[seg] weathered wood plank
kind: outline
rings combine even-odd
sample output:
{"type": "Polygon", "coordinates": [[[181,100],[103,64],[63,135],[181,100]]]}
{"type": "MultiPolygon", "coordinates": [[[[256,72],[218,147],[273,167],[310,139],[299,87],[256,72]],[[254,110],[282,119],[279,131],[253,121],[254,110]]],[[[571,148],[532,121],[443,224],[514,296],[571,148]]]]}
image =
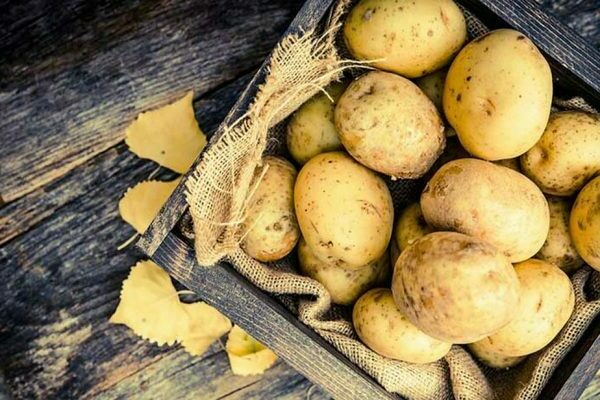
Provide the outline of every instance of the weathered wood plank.
{"type": "MultiPolygon", "coordinates": [[[[97,171],[100,166],[110,169],[114,168],[109,161],[115,158],[114,150],[109,150],[98,155],[94,163],[88,163],[79,167],[77,185],[73,185],[72,178],[59,178],[52,183],[39,188],[15,201],[0,208],[0,245],[21,234],[52,215],[69,202],[82,196],[91,190],[103,180],[106,172],[97,171]]],[[[197,100],[194,104],[197,118],[201,127],[208,133],[212,132],[224,117],[238,97],[239,93],[246,85],[252,74],[248,74],[212,92],[207,96],[197,100]]]]}
{"type": "Polygon", "coordinates": [[[310,380],[319,385],[335,398],[342,399],[398,399],[397,395],[386,391],[361,369],[333,347],[314,331],[302,323],[276,300],[263,292],[235,271],[229,264],[219,264],[209,268],[198,267],[191,248],[171,232],[154,254],[153,259],[186,287],[200,295],[205,301],[225,313],[231,320],[258,340],[266,345],[294,368],[300,371],[310,380]]]}
{"type": "MultiPolygon", "coordinates": [[[[95,398],[99,396],[127,398],[135,386],[138,398],[149,398],[159,389],[176,397],[189,397],[196,392],[205,391],[205,398],[211,398],[210,387],[216,387],[226,395],[226,357],[215,344],[204,357],[192,358],[180,349],[159,348],[141,340],[124,327],[108,324],[107,319],[115,309],[122,281],[139,256],[134,251],[118,252],[115,248],[133,232],[118,217],[117,202],[123,191],[130,185],[144,178],[155,166],[137,158],[120,145],[57,181],[55,190],[48,190],[48,198],[60,197],[63,190],[71,190],[80,193],[31,229],[8,242],[0,250],[0,290],[4,299],[0,309],[0,366],[15,399],[28,398],[95,398]]],[[[304,382],[302,378],[282,363],[275,371],[297,382],[304,382]]],[[[280,384],[274,386],[301,397],[307,383],[285,389],[280,384]]],[[[269,392],[269,379],[252,384],[269,392]]],[[[49,198],[50,205],[57,203],[49,198]]]]}
{"type": "MultiPolygon", "coordinates": [[[[185,198],[185,182],[190,175],[201,158],[200,155],[173,193],[157,217],[137,243],[137,246],[143,250],[145,254],[152,256],[162,241],[171,230],[187,209],[187,204],[185,198]]],[[[283,35],[297,34],[309,28],[316,27],[326,14],[334,0],[307,0],[283,35]]],[[[245,113],[255,94],[258,86],[264,79],[269,62],[267,57],[256,73],[217,130],[214,135],[220,135],[229,124],[239,118],[245,113]]]]}
{"type": "Polygon", "coordinates": [[[96,4],[81,0],[67,0],[58,7],[52,1],[38,1],[35,5],[25,3],[20,7],[7,4],[0,16],[0,130],[4,145],[0,147],[0,195],[4,202],[10,202],[53,180],[122,140],[124,127],[138,112],[173,100],[191,88],[201,94],[258,66],[270,50],[300,5],[300,1],[268,0],[248,1],[234,0],[225,3],[217,0],[147,1],[108,2],[96,4]]]}

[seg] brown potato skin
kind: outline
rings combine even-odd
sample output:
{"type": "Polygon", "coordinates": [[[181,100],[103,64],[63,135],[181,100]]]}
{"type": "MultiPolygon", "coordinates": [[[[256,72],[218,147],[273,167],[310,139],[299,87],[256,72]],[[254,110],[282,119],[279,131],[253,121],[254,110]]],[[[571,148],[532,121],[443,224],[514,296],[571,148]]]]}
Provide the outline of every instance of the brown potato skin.
{"type": "Polygon", "coordinates": [[[356,161],[346,153],[338,152],[331,152],[317,155],[304,165],[298,175],[294,191],[295,209],[302,235],[317,257],[329,264],[358,269],[380,258],[387,249],[393,229],[393,204],[389,190],[382,178],[356,161]]]}
{"type": "Polygon", "coordinates": [[[433,232],[433,228],[428,225],[423,216],[419,203],[412,203],[405,208],[401,213],[395,225],[395,239],[399,252],[401,252],[410,246],[413,242],[429,233],[433,232]]]}
{"type": "Polygon", "coordinates": [[[334,114],[335,125],[342,143],[348,152],[360,163],[374,170],[395,178],[416,178],[422,176],[427,171],[442,152],[445,144],[444,126],[434,105],[414,83],[400,76],[380,71],[372,71],[363,75],[351,83],[338,101],[334,114]]]}
{"type": "Polygon", "coordinates": [[[425,333],[440,340],[453,343],[470,343],[486,337],[506,325],[513,317],[515,308],[518,303],[519,285],[514,269],[506,257],[493,246],[481,240],[457,232],[433,232],[419,239],[401,253],[396,263],[392,283],[392,290],[395,301],[400,311],[414,324],[425,333]]]}
{"type": "Polygon", "coordinates": [[[475,356],[484,364],[490,367],[498,369],[507,369],[511,367],[515,366],[521,363],[526,357],[524,356],[520,356],[514,357],[502,355],[495,352],[491,349],[484,346],[480,346],[480,342],[474,342],[476,343],[469,344],[468,347],[475,356]]]}
{"type": "MultiPolygon", "coordinates": [[[[253,196],[247,211],[248,216],[242,226],[242,231],[246,232],[241,246],[251,257],[263,262],[271,262],[283,258],[293,250],[300,236],[300,232],[294,210],[293,195],[294,185],[297,174],[295,167],[287,160],[277,157],[268,156],[264,158],[264,163],[268,168],[257,189],[253,196]]],[[[255,179],[260,175],[260,170],[255,173],[255,179]]]]}
{"type": "Polygon", "coordinates": [[[467,38],[466,23],[461,10],[452,0],[361,0],[351,10],[344,24],[344,37],[347,47],[354,57],[360,60],[373,60],[372,65],[379,69],[391,71],[410,78],[423,76],[446,65],[461,47],[467,38]]]}
{"type": "Polygon", "coordinates": [[[569,226],[571,237],[579,255],[583,258],[585,262],[598,271],[600,271],[600,176],[595,178],[585,185],[578,195],[571,210],[569,226]]]}
{"type": "Polygon", "coordinates": [[[346,87],[345,83],[335,82],[328,86],[325,90],[330,97],[320,92],[307,101],[297,110],[292,115],[287,126],[287,133],[286,137],[287,147],[292,157],[298,164],[303,165],[311,158],[318,154],[343,149],[335,127],[333,118],[335,105],[346,87]]]}
{"type": "Polygon", "coordinates": [[[390,257],[389,252],[384,252],[381,258],[359,269],[348,269],[334,265],[328,264],[317,258],[304,239],[301,238],[298,245],[298,251],[299,269],[301,273],[314,279],[322,284],[327,289],[331,296],[332,302],[342,305],[348,305],[352,304],[364,293],[373,287],[388,284],[391,276],[390,257]]]}
{"type": "Polygon", "coordinates": [[[550,214],[550,227],[547,239],[542,247],[535,257],[546,261],[560,268],[566,273],[570,273],[580,268],[585,263],[579,255],[570,235],[569,228],[569,222],[571,203],[569,199],[559,197],[547,196],[550,214]]]}
{"type": "Polygon", "coordinates": [[[451,344],[436,339],[427,335],[415,326],[397,309],[390,289],[384,288],[377,288],[365,293],[355,304],[352,317],[354,326],[358,336],[372,350],[388,358],[419,364],[437,361],[450,351],[451,344]]]}
{"type": "Polygon", "coordinates": [[[575,302],[574,290],[568,276],[556,266],[541,260],[531,259],[514,265],[520,284],[520,296],[515,317],[502,329],[474,344],[481,351],[490,351],[500,355],[515,357],[531,354],[543,348],[553,340],[567,322],[573,311],[575,302]]]}
{"type": "Polygon", "coordinates": [[[435,228],[441,230],[455,230],[484,240],[495,246],[507,256],[511,262],[518,262],[533,257],[542,246],[548,234],[549,226],[549,211],[546,199],[537,186],[523,175],[513,170],[481,160],[469,158],[451,161],[440,168],[427,184],[421,196],[421,207],[426,221],[435,228]]]}
{"type": "Polygon", "coordinates": [[[600,116],[588,113],[573,111],[551,113],[549,121],[540,140],[520,158],[523,172],[540,187],[542,191],[548,194],[559,196],[571,196],[583,187],[588,180],[600,172],[600,116]]]}
{"type": "Polygon", "coordinates": [[[529,150],[540,138],[548,121],[551,108],[553,88],[551,69],[544,57],[532,41],[520,32],[509,29],[497,29],[477,38],[466,45],[454,59],[449,69],[445,82],[443,101],[444,115],[455,130],[464,148],[476,157],[492,161],[517,157],[529,150]]]}

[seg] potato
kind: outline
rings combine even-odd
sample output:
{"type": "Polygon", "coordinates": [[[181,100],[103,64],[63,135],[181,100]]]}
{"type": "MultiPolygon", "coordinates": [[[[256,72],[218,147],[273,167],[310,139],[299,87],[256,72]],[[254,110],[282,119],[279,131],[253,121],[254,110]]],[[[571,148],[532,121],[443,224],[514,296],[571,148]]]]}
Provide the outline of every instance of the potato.
{"type": "MultiPolygon", "coordinates": [[[[293,165],[285,159],[269,156],[264,158],[264,166],[268,168],[251,200],[247,213],[247,217],[242,226],[242,231],[246,233],[241,245],[247,254],[260,261],[269,262],[278,260],[290,253],[297,243],[300,233],[294,210],[293,195],[295,181],[297,173],[293,165]]],[[[262,170],[257,170],[255,178],[261,175],[262,170]]]]}
{"type": "Polygon", "coordinates": [[[518,303],[519,285],[514,269],[506,257],[492,245],[479,239],[456,232],[433,232],[419,239],[401,253],[394,270],[392,285],[393,296],[399,309],[410,321],[427,334],[440,340],[453,343],[470,343],[486,337],[506,325],[512,318],[518,303]]]}
{"type": "Polygon", "coordinates": [[[600,117],[589,113],[570,111],[552,113],[548,123],[540,140],[521,157],[523,172],[531,179],[546,193],[559,196],[569,196],[580,190],[589,179],[600,172],[600,117]]]}
{"type": "Polygon", "coordinates": [[[468,345],[468,346],[472,353],[484,364],[492,368],[505,369],[515,366],[522,362],[526,357],[524,356],[516,357],[506,356],[495,352],[491,349],[484,346],[483,347],[478,344],[481,342],[476,342],[468,345]]]}
{"type": "Polygon", "coordinates": [[[296,162],[302,165],[317,154],[342,149],[334,123],[333,117],[335,105],[346,87],[344,83],[333,83],[325,89],[334,101],[333,103],[330,98],[322,92],[317,94],[301,106],[291,117],[287,127],[287,146],[290,153],[296,162]]]}
{"type": "Polygon", "coordinates": [[[298,251],[299,265],[301,273],[314,279],[321,283],[329,292],[334,303],[342,305],[348,305],[352,304],[365,292],[373,287],[383,285],[387,282],[391,274],[389,253],[385,251],[381,258],[372,263],[366,265],[359,269],[347,269],[338,266],[325,263],[316,257],[313,252],[302,237],[299,242],[298,251]]]}
{"type": "Polygon", "coordinates": [[[571,210],[569,228],[572,240],[577,251],[584,261],[596,270],[600,271],[600,177],[596,177],[585,186],[579,193],[571,210]]]}
{"type": "Polygon", "coordinates": [[[503,166],[507,168],[509,168],[518,172],[521,172],[519,158],[509,158],[511,159],[506,159],[494,161],[493,163],[497,165],[503,166]]]}
{"type": "Polygon", "coordinates": [[[551,342],[567,322],[573,311],[575,299],[573,287],[567,275],[557,267],[542,260],[531,259],[515,265],[515,270],[520,283],[520,292],[519,303],[515,310],[516,315],[508,324],[495,333],[474,344],[480,352],[489,351],[503,356],[516,357],[531,354],[541,349],[551,342]]]}
{"type": "Polygon", "coordinates": [[[363,75],[350,84],[339,100],[334,113],[335,124],[342,144],[357,161],[374,170],[398,178],[414,178],[422,176],[431,166],[443,150],[445,141],[442,121],[433,104],[416,85],[404,78],[393,74],[377,71],[373,71],[363,75]]]}
{"type": "MultiPolygon", "coordinates": [[[[417,85],[433,103],[443,119],[443,107],[442,103],[444,84],[447,73],[447,70],[440,70],[420,78],[415,81],[417,85]]],[[[445,133],[446,137],[451,137],[456,135],[455,131],[449,124],[445,128],[445,133]]]]}
{"type": "Polygon", "coordinates": [[[549,65],[542,55],[532,42],[521,33],[508,29],[499,29],[491,32],[474,40],[464,47],[454,60],[449,70],[445,83],[443,102],[445,114],[450,124],[454,127],[461,142],[467,151],[477,157],[492,161],[517,157],[529,150],[540,138],[548,121],[552,98],[552,77],[549,65]]]}
{"type": "Polygon", "coordinates": [[[391,239],[389,249],[390,247],[390,263],[392,272],[393,272],[396,262],[400,254],[400,251],[397,245],[396,240],[392,240],[391,239]]]}
{"type": "Polygon", "coordinates": [[[443,107],[442,103],[444,84],[447,73],[447,70],[440,70],[435,72],[417,79],[415,82],[417,85],[433,103],[436,107],[441,114],[443,111],[443,107]]]}
{"type": "Polygon", "coordinates": [[[403,251],[416,240],[424,236],[429,233],[433,232],[433,228],[429,226],[423,217],[419,203],[413,203],[406,207],[402,212],[395,225],[395,240],[399,250],[401,253],[403,251]]]}
{"type": "Polygon", "coordinates": [[[543,245],[549,230],[549,211],[545,197],[536,185],[523,175],[508,168],[495,165],[490,162],[470,158],[451,161],[440,168],[427,184],[421,196],[421,208],[427,223],[438,230],[453,230],[467,234],[486,241],[495,246],[508,257],[511,262],[523,261],[535,255],[543,245]]]}
{"type": "Polygon", "coordinates": [[[352,317],[354,326],[358,336],[372,350],[386,357],[407,362],[419,364],[434,362],[440,359],[447,354],[451,347],[450,343],[440,341],[427,335],[412,324],[397,308],[390,290],[386,288],[377,288],[365,293],[355,304],[352,317]]]}
{"type": "Polygon", "coordinates": [[[446,65],[467,39],[466,23],[463,14],[456,4],[450,0],[421,0],[416,2],[407,0],[361,0],[350,12],[344,26],[344,36],[347,47],[354,57],[360,60],[378,60],[372,63],[377,68],[398,73],[411,78],[423,76],[446,65]]]}
{"type": "Polygon", "coordinates": [[[548,235],[544,244],[536,256],[538,258],[546,261],[558,267],[567,273],[574,271],[583,265],[583,261],[577,252],[570,235],[569,230],[569,221],[571,202],[567,199],[556,197],[548,197],[548,202],[550,214],[550,226],[548,235]]]}
{"type": "Polygon", "coordinates": [[[301,169],[296,182],[294,193],[296,214],[303,237],[318,258],[327,263],[350,268],[359,269],[381,258],[388,246],[391,236],[393,224],[393,206],[390,193],[383,180],[373,172],[363,166],[343,152],[330,152],[315,156],[301,169]]]}

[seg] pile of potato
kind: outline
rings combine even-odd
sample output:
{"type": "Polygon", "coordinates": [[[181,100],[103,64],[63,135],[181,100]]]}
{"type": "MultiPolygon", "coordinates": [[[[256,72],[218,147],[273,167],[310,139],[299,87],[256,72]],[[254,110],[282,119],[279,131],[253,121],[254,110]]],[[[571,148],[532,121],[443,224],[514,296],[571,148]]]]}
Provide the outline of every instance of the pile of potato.
{"type": "Polygon", "coordinates": [[[254,258],[267,263],[286,257],[298,245],[299,272],[322,283],[335,303],[353,307],[353,322],[359,338],[375,352],[390,358],[413,363],[430,363],[443,357],[453,344],[465,344],[486,365],[501,368],[512,366],[552,342],[574,310],[574,290],[567,275],[586,263],[600,271],[600,118],[596,115],[575,111],[551,112],[553,85],[550,67],[538,49],[525,35],[510,29],[495,30],[468,43],[465,16],[452,0],[361,0],[350,12],[343,28],[347,47],[358,60],[372,60],[375,68],[350,82],[335,83],[303,105],[288,121],[287,150],[300,170],[284,158],[266,157],[263,168],[256,172],[256,186],[244,225],[243,248],[254,258]],[[383,177],[427,180],[419,202],[394,211],[392,197],[383,177]]]}

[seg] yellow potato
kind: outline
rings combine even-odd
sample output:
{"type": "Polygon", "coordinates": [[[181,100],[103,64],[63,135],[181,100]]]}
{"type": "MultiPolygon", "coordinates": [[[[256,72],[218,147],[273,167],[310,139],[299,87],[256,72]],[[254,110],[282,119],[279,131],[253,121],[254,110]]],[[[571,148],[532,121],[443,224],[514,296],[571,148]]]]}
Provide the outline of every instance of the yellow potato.
{"type": "Polygon", "coordinates": [[[506,257],[493,246],[481,240],[457,232],[433,232],[419,239],[401,253],[394,270],[392,288],[395,301],[399,309],[410,321],[427,334],[440,340],[453,343],[470,343],[486,337],[506,325],[513,317],[518,302],[519,284],[514,269],[506,257]]]}
{"type": "Polygon", "coordinates": [[[393,272],[395,265],[400,254],[400,251],[397,245],[397,244],[396,240],[392,240],[391,239],[389,249],[390,247],[390,263],[392,272],[393,272]]]}
{"type": "Polygon", "coordinates": [[[493,163],[497,165],[504,166],[504,167],[512,169],[518,172],[521,172],[519,158],[509,158],[511,159],[506,159],[494,161],[493,163]]]}
{"type": "Polygon", "coordinates": [[[339,100],[334,113],[335,124],[341,141],[348,152],[362,164],[376,171],[398,178],[414,178],[422,176],[431,166],[443,150],[445,141],[442,121],[433,104],[415,84],[404,78],[390,73],[374,71],[363,75],[350,84],[339,100]]]}
{"type": "Polygon", "coordinates": [[[391,291],[386,288],[377,288],[365,293],[355,304],[352,317],[354,326],[358,336],[372,350],[386,357],[407,362],[419,364],[434,362],[445,356],[451,348],[451,344],[436,339],[427,335],[412,324],[396,307],[391,291]]]}
{"type": "Polygon", "coordinates": [[[338,150],[342,148],[334,123],[333,117],[335,105],[343,92],[346,85],[342,83],[334,83],[326,88],[326,91],[331,98],[321,92],[316,95],[301,106],[291,117],[287,127],[287,146],[290,153],[294,160],[300,164],[304,164],[311,158],[320,153],[338,150]]]}
{"type": "Polygon", "coordinates": [[[296,212],[303,237],[318,258],[330,264],[358,269],[381,258],[386,250],[390,240],[393,224],[393,206],[390,193],[384,181],[373,172],[358,163],[345,153],[339,152],[330,152],[315,156],[301,169],[296,182],[294,194],[296,212]]]}
{"type": "Polygon", "coordinates": [[[344,36],[347,47],[354,57],[360,60],[378,60],[372,64],[377,68],[398,73],[411,78],[423,76],[448,64],[453,56],[462,46],[467,39],[466,24],[463,14],[456,4],[450,0],[420,0],[416,2],[408,0],[361,0],[350,12],[344,26],[344,36]]]}
{"type": "MultiPolygon", "coordinates": [[[[260,261],[267,262],[279,260],[291,252],[298,240],[300,232],[294,211],[293,196],[294,184],[297,173],[293,165],[286,160],[269,156],[264,158],[264,165],[268,168],[256,191],[253,196],[247,212],[247,217],[242,227],[245,236],[242,242],[242,247],[248,255],[260,261]]],[[[260,176],[261,170],[256,172],[256,177],[260,176]]]]}
{"type": "MultiPolygon", "coordinates": [[[[444,84],[447,73],[447,70],[443,69],[427,75],[420,78],[415,81],[417,85],[433,103],[440,114],[443,118],[443,107],[442,103],[444,84]]],[[[445,133],[446,137],[456,136],[455,130],[448,124],[445,128],[445,133]]]]}
{"type": "Polygon", "coordinates": [[[569,230],[569,221],[571,202],[567,199],[556,197],[549,197],[548,202],[550,214],[550,226],[548,235],[544,244],[536,256],[560,268],[567,273],[574,271],[583,265],[583,261],[577,252],[570,235],[569,230]]]}
{"type": "Polygon", "coordinates": [[[515,270],[520,283],[520,290],[519,303],[515,310],[515,316],[508,324],[498,331],[474,344],[481,352],[488,351],[501,355],[512,357],[524,356],[540,350],[552,341],[564,326],[573,312],[575,299],[574,292],[571,282],[566,274],[555,266],[542,260],[531,259],[515,265],[515,270]]]}
{"type": "Polygon", "coordinates": [[[474,40],[464,47],[454,60],[449,70],[445,83],[443,102],[445,114],[450,124],[454,127],[461,142],[467,151],[475,156],[488,160],[497,160],[517,157],[531,148],[541,136],[548,121],[552,98],[552,77],[549,65],[543,56],[531,41],[519,32],[508,29],[499,29],[474,40]]]}
{"type": "Polygon", "coordinates": [[[426,221],[433,227],[440,230],[455,230],[484,240],[495,246],[508,257],[511,262],[523,261],[535,255],[542,246],[548,234],[549,226],[549,211],[545,197],[536,185],[523,175],[506,167],[498,166],[485,161],[470,158],[451,161],[440,168],[427,184],[421,196],[421,208],[426,221]]]}
{"type": "Polygon", "coordinates": [[[569,228],[572,239],[577,251],[584,261],[596,270],[600,271],[600,177],[596,177],[585,186],[579,193],[571,210],[569,228]]]}
{"type": "Polygon", "coordinates": [[[446,145],[442,153],[432,166],[423,177],[424,181],[429,181],[436,171],[443,165],[455,159],[468,158],[472,157],[462,146],[456,136],[452,137],[447,137],[446,141],[446,145]]]}
{"type": "Polygon", "coordinates": [[[484,346],[478,345],[482,342],[476,342],[468,345],[468,346],[472,353],[484,364],[492,368],[505,369],[515,366],[522,362],[526,357],[524,356],[516,357],[506,356],[495,352],[491,349],[484,346]]]}
{"type": "Polygon", "coordinates": [[[416,240],[424,236],[429,233],[433,232],[433,228],[429,226],[423,217],[419,203],[413,203],[406,207],[402,212],[396,223],[395,230],[395,237],[396,243],[400,252],[403,251],[416,240]]]}
{"type": "Polygon", "coordinates": [[[552,113],[548,123],[540,140],[521,157],[523,172],[531,179],[546,193],[559,196],[569,196],[581,189],[588,180],[600,172],[600,118],[596,115],[582,112],[570,111],[552,113]]]}
{"type": "Polygon", "coordinates": [[[346,305],[352,304],[365,292],[373,287],[383,285],[387,282],[391,274],[389,254],[386,250],[381,258],[374,262],[366,265],[359,269],[349,269],[325,263],[316,257],[304,239],[301,237],[298,248],[299,268],[301,273],[314,279],[319,282],[327,289],[331,296],[332,301],[337,304],[346,305]]]}

